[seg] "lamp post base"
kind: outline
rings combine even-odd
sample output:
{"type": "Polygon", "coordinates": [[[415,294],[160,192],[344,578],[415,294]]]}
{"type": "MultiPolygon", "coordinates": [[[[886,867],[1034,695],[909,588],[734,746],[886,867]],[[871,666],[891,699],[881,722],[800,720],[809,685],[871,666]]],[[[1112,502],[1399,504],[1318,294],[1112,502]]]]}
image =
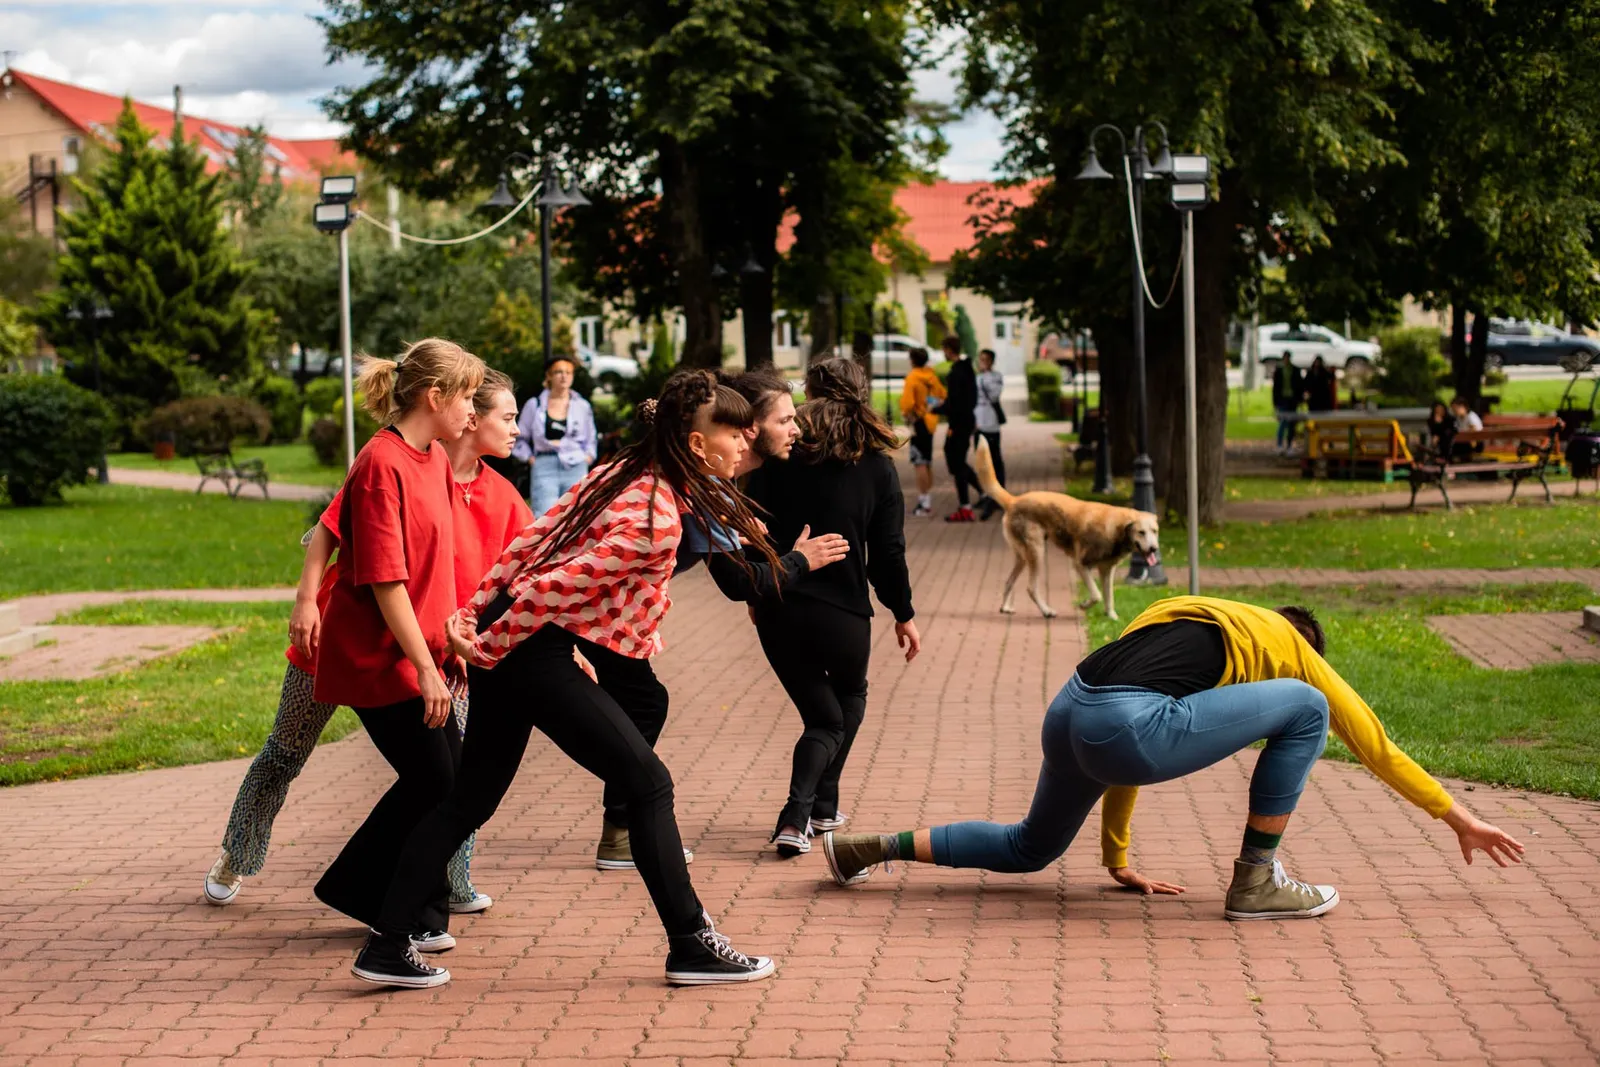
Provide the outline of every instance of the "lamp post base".
{"type": "Polygon", "coordinates": [[[1158,556],[1153,564],[1137,556],[1130,557],[1130,565],[1128,573],[1123,580],[1124,586],[1165,586],[1170,583],[1158,556]]]}
{"type": "MultiPolygon", "coordinates": [[[[1133,492],[1132,505],[1134,509],[1152,514],[1156,513],[1153,470],[1153,464],[1148,454],[1142,452],[1135,457],[1133,465],[1133,492]]],[[[1128,573],[1124,580],[1125,585],[1140,586],[1145,585],[1164,586],[1169,583],[1158,553],[1156,559],[1150,562],[1136,555],[1130,558],[1130,565],[1128,573]]]]}

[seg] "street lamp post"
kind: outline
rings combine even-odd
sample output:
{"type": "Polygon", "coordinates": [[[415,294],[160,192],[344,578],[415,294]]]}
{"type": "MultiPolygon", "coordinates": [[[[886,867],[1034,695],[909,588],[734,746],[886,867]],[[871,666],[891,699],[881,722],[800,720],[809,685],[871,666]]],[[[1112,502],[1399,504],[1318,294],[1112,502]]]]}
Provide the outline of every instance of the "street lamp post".
{"type": "MultiPolygon", "coordinates": [[[[74,321],[81,321],[87,324],[91,348],[94,388],[95,393],[104,401],[104,395],[101,371],[100,324],[114,316],[111,308],[98,298],[85,297],[67,311],[67,319],[74,321]]],[[[108,462],[102,437],[98,469],[98,483],[109,484],[108,462]]]]}
{"type": "MultiPolygon", "coordinates": [[[[590,204],[575,182],[564,189],[556,179],[551,165],[546,162],[540,181],[540,193],[536,202],[540,209],[539,234],[541,255],[540,270],[541,302],[541,336],[543,361],[548,368],[552,352],[550,261],[551,254],[550,223],[552,210],[561,207],[586,206],[590,204]]],[[[519,201],[509,191],[508,169],[511,164],[529,165],[534,161],[523,153],[513,153],[505,159],[495,191],[483,206],[487,208],[508,209],[516,207],[519,201]]]]}
{"type": "Polygon", "coordinates": [[[354,422],[353,359],[348,231],[356,215],[351,205],[356,195],[356,178],[352,176],[331,176],[321,179],[320,198],[313,210],[313,221],[318,231],[337,235],[339,264],[339,312],[347,469],[353,465],[356,452],[354,422]]]}
{"type": "MultiPolygon", "coordinates": [[[[1135,126],[1131,142],[1115,125],[1103,124],[1091,131],[1085,165],[1077,176],[1078,180],[1106,180],[1115,177],[1101,166],[1094,145],[1096,136],[1103,130],[1110,130],[1118,136],[1129,173],[1133,251],[1132,274],[1132,301],[1136,413],[1137,453],[1133,463],[1133,508],[1150,513],[1155,513],[1155,487],[1152,462],[1148,450],[1148,421],[1145,353],[1144,292],[1145,284],[1142,263],[1142,189],[1147,174],[1158,177],[1168,175],[1171,167],[1167,133],[1161,123],[1151,123],[1162,132],[1162,149],[1154,161],[1147,159],[1144,126],[1135,126]]],[[[1130,560],[1130,569],[1124,584],[1143,585],[1165,585],[1167,580],[1159,559],[1149,564],[1136,554],[1130,560]]],[[[1102,383],[1102,411],[1104,402],[1102,383]]]]}
{"type": "Polygon", "coordinates": [[[1199,511],[1194,269],[1194,213],[1208,203],[1209,159],[1203,155],[1177,155],[1173,157],[1171,195],[1173,206],[1181,212],[1183,220],[1184,359],[1186,426],[1187,522],[1189,581],[1190,595],[1199,595],[1199,511]]]}
{"type": "Polygon", "coordinates": [[[892,310],[890,306],[886,305],[883,310],[881,323],[883,334],[883,357],[885,402],[884,415],[886,420],[890,425],[894,424],[890,395],[892,391],[890,383],[892,374],[890,359],[891,346],[890,339],[892,320],[892,310]]]}

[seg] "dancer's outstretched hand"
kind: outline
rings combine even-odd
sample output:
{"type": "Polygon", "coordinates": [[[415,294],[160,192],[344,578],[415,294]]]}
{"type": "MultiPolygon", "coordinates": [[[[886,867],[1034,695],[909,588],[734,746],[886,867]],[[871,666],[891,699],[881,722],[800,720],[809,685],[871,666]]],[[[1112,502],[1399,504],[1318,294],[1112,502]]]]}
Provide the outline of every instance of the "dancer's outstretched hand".
{"type": "Polygon", "coordinates": [[[1160,894],[1176,895],[1185,892],[1185,886],[1146,878],[1130,867],[1109,868],[1109,873],[1114,880],[1125,887],[1137,890],[1145,895],[1160,894]]]}
{"type": "Polygon", "coordinates": [[[464,660],[470,661],[472,649],[477,636],[471,625],[467,621],[463,610],[459,610],[449,618],[447,625],[447,634],[452,651],[464,660]]]}
{"type": "Polygon", "coordinates": [[[1520,863],[1525,847],[1517,840],[1495,826],[1481,821],[1456,804],[1445,817],[1445,821],[1457,833],[1459,846],[1467,863],[1472,865],[1474,851],[1482,851],[1501,867],[1520,863]]]}
{"type": "Polygon", "coordinates": [[[849,552],[849,542],[840,534],[826,534],[811,538],[809,525],[805,525],[792,548],[804,556],[811,571],[815,571],[832,563],[843,559],[849,552]]]}
{"type": "Polygon", "coordinates": [[[919,632],[914,621],[909,621],[904,623],[897,623],[894,628],[899,646],[905,650],[905,659],[908,664],[920,653],[921,641],[919,632]]]}

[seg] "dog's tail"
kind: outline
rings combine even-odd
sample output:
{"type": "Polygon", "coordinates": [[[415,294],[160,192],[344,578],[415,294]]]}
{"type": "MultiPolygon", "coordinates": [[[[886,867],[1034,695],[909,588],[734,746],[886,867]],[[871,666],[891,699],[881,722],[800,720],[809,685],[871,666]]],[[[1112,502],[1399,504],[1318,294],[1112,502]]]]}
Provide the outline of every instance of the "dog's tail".
{"type": "Polygon", "coordinates": [[[980,436],[977,443],[973,465],[980,487],[986,495],[1003,509],[1009,510],[1016,497],[1000,485],[997,479],[987,440],[980,436]]]}

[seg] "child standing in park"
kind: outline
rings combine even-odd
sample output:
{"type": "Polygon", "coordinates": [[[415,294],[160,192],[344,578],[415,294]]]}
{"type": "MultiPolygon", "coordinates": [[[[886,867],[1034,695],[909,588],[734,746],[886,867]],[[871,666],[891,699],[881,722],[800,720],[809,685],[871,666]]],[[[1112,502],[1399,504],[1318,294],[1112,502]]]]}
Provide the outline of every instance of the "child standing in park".
{"type": "Polygon", "coordinates": [[[913,468],[918,494],[913,516],[932,515],[933,455],[934,434],[939,420],[936,411],[946,398],[946,390],[935,372],[928,365],[929,356],[927,350],[919,347],[909,352],[911,368],[904,381],[900,403],[900,410],[912,433],[909,450],[909,461],[913,468]]]}

